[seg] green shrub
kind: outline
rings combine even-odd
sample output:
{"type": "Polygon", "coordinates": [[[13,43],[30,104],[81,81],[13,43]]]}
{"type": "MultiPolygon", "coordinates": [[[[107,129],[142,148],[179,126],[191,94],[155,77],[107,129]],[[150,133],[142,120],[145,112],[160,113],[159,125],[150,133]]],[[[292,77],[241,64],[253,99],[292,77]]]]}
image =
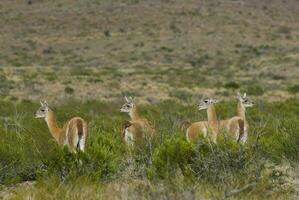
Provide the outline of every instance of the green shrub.
{"type": "Polygon", "coordinates": [[[236,89],[240,88],[240,85],[238,83],[234,82],[228,82],[224,84],[224,86],[225,88],[236,89]]]}
{"type": "Polygon", "coordinates": [[[210,59],[210,56],[207,54],[205,54],[199,57],[197,57],[190,59],[189,63],[194,67],[196,67],[204,65],[208,63],[210,59]]]}
{"type": "Polygon", "coordinates": [[[264,89],[259,85],[253,84],[251,85],[247,85],[249,86],[245,87],[245,91],[249,94],[252,95],[257,95],[255,96],[263,95],[264,93],[264,89]]]}
{"type": "Polygon", "coordinates": [[[229,139],[229,140],[223,138],[218,140],[217,145],[211,144],[208,142],[199,142],[197,146],[196,157],[192,166],[192,170],[195,174],[195,176],[207,182],[216,184],[222,182],[231,182],[238,177],[243,176],[244,180],[252,178],[248,173],[256,172],[262,170],[262,164],[257,158],[255,153],[256,149],[245,147],[239,144],[234,141],[229,139]]]}
{"type": "Polygon", "coordinates": [[[9,93],[10,89],[12,89],[13,82],[8,80],[7,80],[6,76],[0,73],[0,96],[7,96],[9,93]]]}
{"type": "Polygon", "coordinates": [[[188,166],[191,162],[195,154],[195,150],[193,145],[188,142],[182,138],[178,137],[176,138],[166,139],[160,146],[155,149],[153,156],[153,165],[151,169],[151,173],[150,175],[152,178],[156,176],[165,179],[169,179],[177,175],[177,170],[180,169],[183,174],[186,175],[190,173],[188,166]]]}
{"type": "Polygon", "coordinates": [[[261,148],[267,156],[276,161],[279,161],[285,158],[293,160],[299,160],[299,129],[298,120],[289,118],[290,119],[283,119],[275,120],[276,125],[272,124],[272,126],[267,128],[266,132],[267,136],[261,138],[261,148]]]}
{"type": "Polygon", "coordinates": [[[299,84],[294,85],[289,87],[288,88],[289,93],[293,94],[297,94],[299,91],[299,84]]]}
{"type": "Polygon", "coordinates": [[[170,96],[175,97],[183,101],[188,101],[192,96],[193,95],[189,92],[185,90],[181,89],[177,89],[173,90],[170,92],[170,96]]]}
{"type": "Polygon", "coordinates": [[[72,87],[68,86],[66,88],[65,86],[65,90],[64,88],[66,94],[73,94],[74,93],[74,89],[72,87]]]}

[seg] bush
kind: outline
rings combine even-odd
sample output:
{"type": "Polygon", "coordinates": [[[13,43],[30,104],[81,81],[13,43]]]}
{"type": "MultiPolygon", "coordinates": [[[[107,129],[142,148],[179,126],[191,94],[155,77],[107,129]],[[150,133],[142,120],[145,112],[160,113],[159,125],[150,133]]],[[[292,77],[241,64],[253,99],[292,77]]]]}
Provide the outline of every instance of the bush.
{"type": "Polygon", "coordinates": [[[74,89],[71,87],[67,86],[66,88],[65,86],[65,93],[68,94],[73,94],[74,93],[74,89]]]}
{"type": "Polygon", "coordinates": [[[11,81],[7,80],[6,76],[0,73],[0,96],[7,96],[9,93],[10,89],[12,89],[13,81],[11,81]]]}
{"type": "Polygon", "coordinates": [[[151,170],[151,175],[150,173],[151,178],[156,177],[156,176],[160,178],[166,179],[170,179],[177,175],[178,168],[184,175],[188,175],[190,173],[188,165],[191,164],[192,158],[195,154],[195,150],[192,144],[191,144],[182,138],[178,137],[179,138],[171,138],[164,141],[160,146],[155,149],[153,156],[153,165],[150,170],[151,170]]]}
{"type": "Polygon", "coordinates": [[[253,84],[248,86],[245,88],[245,90],[246,92],[251,95],[255,95],[257,96],[265,94],[264,93],[264,89],[259,85],[253,84]]]}
{"type": "Polygon", "coordinates": [[[289,93],[293,94],[297,94],[299,91],[299,84],[295,84],[297,85],[290,86],[288,89],[289,93]]]}
{"type": "Polygon", "coordinates": [[[226,88],[237,89],[241,86],[237,83],[235,82],[228,82],[226,83],[225,83],[224,87],[226,88]]]}

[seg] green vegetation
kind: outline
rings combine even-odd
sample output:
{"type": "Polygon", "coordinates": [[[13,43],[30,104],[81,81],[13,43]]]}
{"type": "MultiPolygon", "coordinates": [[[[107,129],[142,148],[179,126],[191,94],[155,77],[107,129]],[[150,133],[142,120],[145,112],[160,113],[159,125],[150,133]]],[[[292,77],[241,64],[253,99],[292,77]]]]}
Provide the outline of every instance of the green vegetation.
{"type": "Polygon", "coordinates": [[[73,94],[74,93],[74,89],[72,87],[68,86],[66,88],[65,86],[65,90],[64,88],[66,94],[73,94]]]}
{"type": "Polygon", "coordinates": [[[290,86],[288,89],[289,92],[293,94],[297,94],[299,91],[299,84],[295,84],[297,85],[290,86]]]}
{"type": "MultiPolygon", "coordinates": [[[[220,137],[218,145],[211,144],[207,139],[202,138],[197,143],[191,144],[185,140],[181,125],[184,120],[189,118],[195,121],[206,118],[206,112],[200,112],[193,106],[184,106],[172,101],[168,101],[152,105],[141,106],[141,112],[155,123],[159,135],[151,141],[147,140],[141,141],[133,148],[127,147],[120,139],[120,124],[127,116],[119,112],[117,108],[121,103],[89,101],[83,103],[78,101],[70,100],[61,105],[50,105],[55,112],[60,123],[77,114],[88,120],[90,135],[85,153],[80,152],[76,154],[70,153],[67,148],[59,147],[50,135],[45,122],[34,118],[33,113],[39,106],[29,101],[23,101],[18,103],[7,101],[1,101],[0,148],[0,185],[7,185],[21,183],[25,181],[36,181],[34,186],[21,187],[15,191],[15,198],[25,195],[33,195],[40,198],[46,198],[51,195],[51,190],[61,184],[60,188],[57,192],[62,198],[71,199],[73,194],[64,191],[72,191],[79,196],[83,195],[74,189],[80,182],[91,189],[84,193],[87,197],[94,194],[103,198],[111,185],[117,185],[121,188],[123,183],[129,182],[125,190],[131,195],[140,195],[145,198],[154,197],[164,197],[169,192],[187,200],[193,193],[210,198],[212,194],[219,198],[230,194],[231,190],[249,187],[243,191],[233,195],[234,199],[245,195],[260,199],[292,196],[292,187],[289,183],[286,173],[274,167],[266,167],[271,163],[279,165],[285,160],[296,163],[299,161],[299,102],[291,99],[284,102],[276,103],[258,102],[257,106],[249,109],[247,115],[251,127],[249,141],[244,147],[224,137],[220,137]],[[153,185],[163,185],[160,189],[153,185]],[[137,190],[148,190],[143,193],[137,190]],[[184,195],[179,192],[184,191],[184,195]]],[[[224,118],[233,115],[235,104],[229,103],[222,103],[217,107],[219,115],[224,118]]],[[[120,192],[116,190],[115,196],[120,192]]]]}

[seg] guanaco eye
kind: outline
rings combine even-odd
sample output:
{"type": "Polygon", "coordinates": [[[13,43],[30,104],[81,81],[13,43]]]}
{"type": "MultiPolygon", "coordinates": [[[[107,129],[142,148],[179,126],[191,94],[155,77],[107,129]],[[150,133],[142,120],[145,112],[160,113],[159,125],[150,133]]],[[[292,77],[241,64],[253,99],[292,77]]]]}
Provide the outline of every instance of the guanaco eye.
{"type": "Polygon", "coordinates": [[[208,103],[208,100],[203,101],[206,103],[208,103]]]}
{"type": "Polygon", "coordinates": [[[46,110],[42,109],[40,110],[43,112],[46,110]]]}

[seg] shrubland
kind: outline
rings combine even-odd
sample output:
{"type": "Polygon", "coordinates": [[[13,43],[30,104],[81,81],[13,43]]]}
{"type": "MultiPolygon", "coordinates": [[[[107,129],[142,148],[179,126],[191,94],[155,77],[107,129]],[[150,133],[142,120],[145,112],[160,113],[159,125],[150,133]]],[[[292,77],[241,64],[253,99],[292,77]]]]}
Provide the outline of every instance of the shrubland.
{"type": "MultiPolygon", "coordinates": [[[[68,99],[61,103],[49,105],[54,111],[60,125],[69,118],[77,115],[81,116],[89,122],[89,135],[86,152],[70,153],[67,148],[58,146],[50,134],[44,121],[34,118],[34,112],[39,107],[37,103],[29,101],[21,101],[1,100],[0,149],[0,183],[3,188],[26,182],[31,184],[16,189],[11,197],[16,199],[28,196],[38,199],[50,198],[74,199],[88,198],[93,199],[104,198],[113,191],[110,198],[118,198],[126,196],[132,199],[145,198],[178,198],[182,199],[197,198],[221,198],[232,197],[237,199],[246,196],[253,199],[276,198],[292,198],[295,188],[284,166],[297,166],[299,159],[299,102],[295,99],[290,99],[283,102],[272,102],[258,101],[255,107],[247,109],[247,118],[250,124],[249,141],[244,145],[238,144],[227,137],[224,132],[219,138],[217,146],[204,137],[194,143],[187,142],[181,125],[184,120],[198,121],[206,119],[206,113],[197,110],[196,105],[186,105],[173,101],[163,101],[153,104],[140,106],[141,113],[153,122],[158,132],[157,136],[151,140],[146,138],[136,143],[134,147],[129,147],[122,142],[120,132],[120,124],[129,117],[119,112],[120,102],[81,101],[68,99]],[[54,190],[55,194],[51,196],[54,190]]],[[[235,114],[236,102],[223,102],[216,107],[219,118],[223,119],[235,114]]]]}

